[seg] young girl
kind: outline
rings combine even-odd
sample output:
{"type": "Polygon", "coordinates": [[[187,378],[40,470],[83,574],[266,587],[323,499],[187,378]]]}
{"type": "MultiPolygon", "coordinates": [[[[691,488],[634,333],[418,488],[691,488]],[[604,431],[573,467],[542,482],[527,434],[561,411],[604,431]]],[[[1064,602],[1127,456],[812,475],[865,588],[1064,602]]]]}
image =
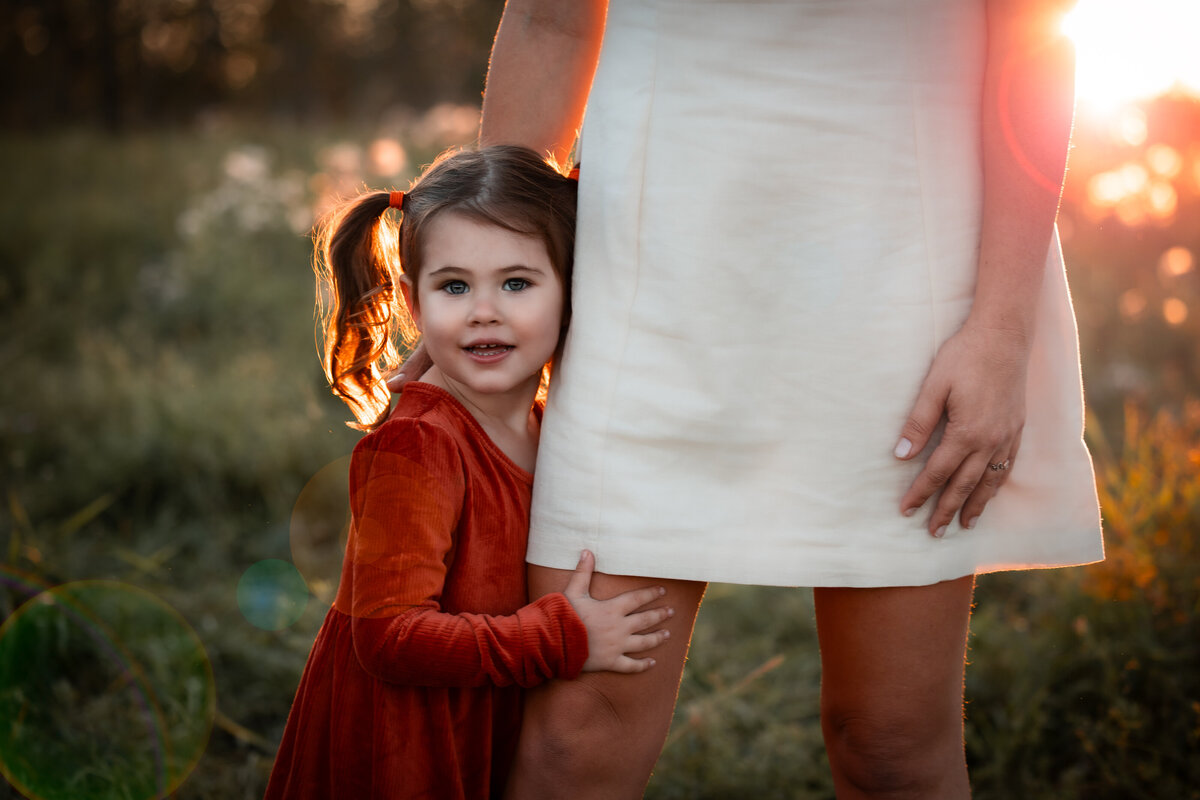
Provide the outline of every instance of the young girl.
{"type": "Polygon", "coordinates": [[[639,634],[668,618],[669,608],[636,611],[663,595],[659,587],[638,589],[603,602],[588,597],[594,559],[585,551],[570,587],[527,604],[524,564],[532,475],[542,408],[535,401],[544,369],[558,348],[565,326],[575,218],[575,183],[524,148],[495,147],[441,157],[408,192],[363,194],[327,224],[320,240],[318,295],[326,300],[324,365],[333,390],[349,404],[366,435],[355,449],[349,474],[352,523],[338,595],[314,643],[282,740],[266,798],[483,798],[502,794],[520,722],[521,688],[589,671],[639,672],[653,665],[653,659],[632,657],[664,641],[665,631],[639,634]],[[397,362],[391,334],[406,320],[395,290],[397,285],[434,366],[405,388],[390,418],[379,368],[397,362]],[[390,207],[403,215],[398,229],[384,217],[390,207]]]}

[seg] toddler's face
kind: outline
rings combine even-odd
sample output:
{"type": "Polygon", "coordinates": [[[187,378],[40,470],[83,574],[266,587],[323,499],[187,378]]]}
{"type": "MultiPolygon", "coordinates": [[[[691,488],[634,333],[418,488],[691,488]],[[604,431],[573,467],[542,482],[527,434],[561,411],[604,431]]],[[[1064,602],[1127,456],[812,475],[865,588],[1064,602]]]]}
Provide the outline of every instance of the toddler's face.
{"type": "Polygon", "coordinates": [[[434,218],[424,228],[422,268],[411,307],[427,351],[436,367],[468,397],[536,391],[543,365],[552,357],[560,338],[564,289],[542,241],[449,212],[434,218]]]}

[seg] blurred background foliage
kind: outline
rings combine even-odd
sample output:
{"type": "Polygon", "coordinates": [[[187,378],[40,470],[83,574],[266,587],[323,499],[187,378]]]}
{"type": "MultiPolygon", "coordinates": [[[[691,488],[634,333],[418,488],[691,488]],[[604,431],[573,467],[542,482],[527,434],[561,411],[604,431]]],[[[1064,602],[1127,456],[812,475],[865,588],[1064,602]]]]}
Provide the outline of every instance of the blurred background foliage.
{"type": "MultiPolygon", "coordinates": [[[[31,797],[259,798],[305,657],[336,586],[346,525],[346,456],[357,438],[322,381],[314,344],[310,226],[335,200],[368,188],[401,187],[442,148],[473,140],[487,51],[502,4],[497,0],[4,0],[0,17],[0,169],[7,179],[0,224],[0,695],[0,771],[31,797]],[[61,765],[53,775],[35,774],[43,762],[61,765]]],[[[986,576],[979,580],[967,683],[969,757],[979,798],[1200,798],[1200,569],[1200,373],[1195,345],[1200,328],[1200,102],[1175,93],[1092,116],[1080,110],[1060,226],[1080,327],[1092,446],[1106,525],[1107,562],[1082,569],[986,576]]],[[[818,666],[810,592],[777,588],[713,586],[703,608],[674,726],[648,795],[655,798],[832,797],[817,716],[818,666]]]]}
{"type": "Polygon", "coordinates": [[[6,95],[0,120],[8,126],[43,128],[86,121],[116,132],[139,126],[191,122],[207,116],[237,113],[301,122],[371,115],[396,104],[422,109],[440,102],[474,101],[479,97],[490,44],[504,0],[170,0],[5,0],[0,41],[0,90],[6,95]]]}

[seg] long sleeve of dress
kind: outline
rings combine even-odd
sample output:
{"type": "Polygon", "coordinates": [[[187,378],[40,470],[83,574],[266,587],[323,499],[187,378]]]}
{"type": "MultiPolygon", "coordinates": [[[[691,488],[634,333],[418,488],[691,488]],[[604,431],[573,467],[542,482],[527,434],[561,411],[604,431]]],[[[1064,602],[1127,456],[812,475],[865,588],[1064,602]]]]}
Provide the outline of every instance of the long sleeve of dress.
{"type": "Polygon", "coordinates": [[[443,598],[450,569],[468,543],[472,565],[521,572],[523,586],[524,518],[516,527],[522,537],[516,554],[504,531],[513,527],[506,514],[519,513],[519,507],[498,490],[487,519],[468,517],[481,503],[466,495],[488,485],[487,480],[466,481],[466,472],[476,468],[445,429],[411,418],[387,425],[361,442],[352,459],[350,485],[353,520],[343,581],[351,581],[350,607],[355,655],[367,673],[387,682],[425,686],[536,685],[548,679],[577,677],[587,656],[587,631],[563,594],[548,595],[507,614],[453,613],[444,608],[443,598]]]}

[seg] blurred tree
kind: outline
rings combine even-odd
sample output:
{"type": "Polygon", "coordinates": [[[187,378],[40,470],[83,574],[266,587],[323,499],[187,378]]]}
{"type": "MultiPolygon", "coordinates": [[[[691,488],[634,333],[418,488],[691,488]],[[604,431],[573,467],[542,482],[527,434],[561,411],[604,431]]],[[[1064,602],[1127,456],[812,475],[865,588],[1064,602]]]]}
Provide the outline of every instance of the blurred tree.
{"type": "Polygon", "coordinates": [[[504,0],[61,0],[0,0],[0,125],[11,130],[43,129],[63,125],[101,125],[114,132],[131,125],[186,124],[214,110],[242,116],[271,116],[297,120],[360,119],[397,105],[424,107],[440,101],[473,101],[482,89],[487,54],[504,0]]]}

